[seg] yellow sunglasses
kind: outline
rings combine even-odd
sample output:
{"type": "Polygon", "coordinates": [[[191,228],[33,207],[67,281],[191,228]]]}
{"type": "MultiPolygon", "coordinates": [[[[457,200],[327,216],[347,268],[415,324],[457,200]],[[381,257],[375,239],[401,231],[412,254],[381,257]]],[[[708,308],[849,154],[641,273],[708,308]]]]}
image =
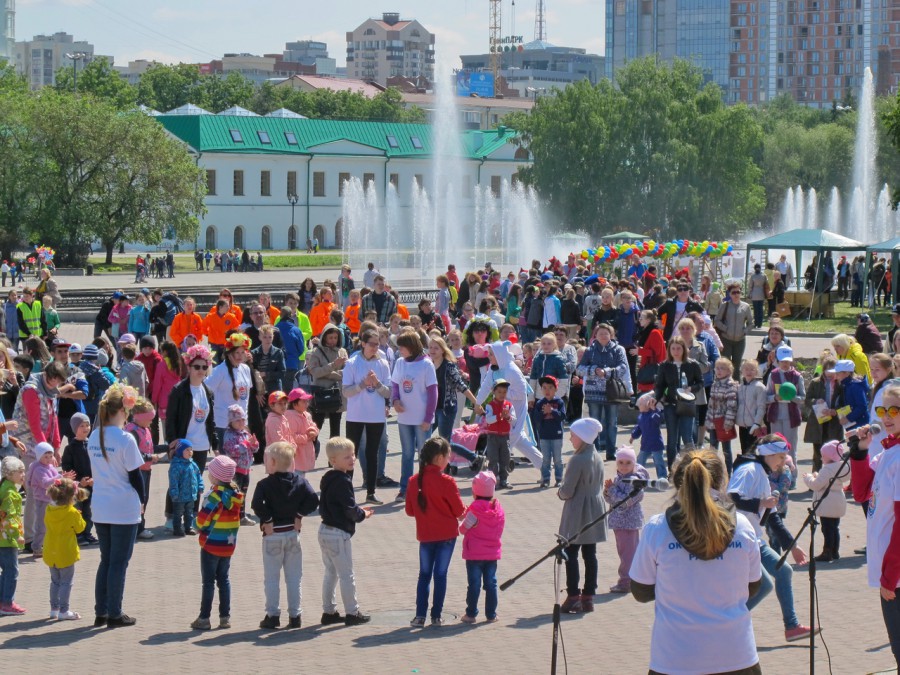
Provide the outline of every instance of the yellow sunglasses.
{"type": "Polygon", "coordinates": [[[874,411],[879,418],[883,418],[887,415],[893,418],[900,416],[900,407],[896,406],[887,407],[881,406],[876,406],[874,411]]]}

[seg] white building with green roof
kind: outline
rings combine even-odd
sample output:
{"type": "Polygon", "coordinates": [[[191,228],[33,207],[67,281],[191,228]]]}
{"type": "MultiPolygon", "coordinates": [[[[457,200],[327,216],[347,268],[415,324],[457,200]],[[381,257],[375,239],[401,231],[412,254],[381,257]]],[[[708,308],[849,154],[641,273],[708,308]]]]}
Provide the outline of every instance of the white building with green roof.
{"type": "MultiPolygon", "coordinates": [[[[170,134],[184,142],[200,167],[206,170],[208,194],[196,247],[212,249],[304,249],[307,239],[317,238],[321,248],[342,248],[345,236],[342,219],[342,199],[345,182],[356,176],[365,185],[374,184],[381,205],[391,183],[396,190],[400,209],[412,209],[414,181],[425,186],[432,184],[432,127],[428,125],[373,122],[338,121],[284,117],[216,115],[208,114],[162,114],[155,118],[170,134]]],[[[514,144],[514,131],[500,127],[494,130],[461,132],[459,148],[464,167],[459,201],[475,209],[476,186],[488,187],[499,197],[503,182],[515,183],[519,168],[530,163],[528,153],[514,144]]],[[[408,247],[414,243],[410,232],[408,247]]]]}

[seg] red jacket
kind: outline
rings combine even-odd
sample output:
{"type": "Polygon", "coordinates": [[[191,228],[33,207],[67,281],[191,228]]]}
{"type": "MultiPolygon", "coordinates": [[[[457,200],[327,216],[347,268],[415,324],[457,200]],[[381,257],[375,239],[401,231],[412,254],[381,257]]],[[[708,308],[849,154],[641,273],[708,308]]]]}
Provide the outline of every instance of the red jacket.
{"type": "MultiPolygon", "coordinates": [[[[638,355],[640,359],[641,365],[662,363],[666,358],[666,349],[662,331],[658,329],[652,329],[643,346],[639,347],[638,351],[638,355]]],[[[638,392],[644,392],[650,391],[655,387],[652,382],[647,384],[637,384],[638,392]]]]}
{"type": "Polygon", "coordinates": [[[424,468],[423,493],[426,499],[427,510],[423,511],[418,503],[419,485],[419,473],[410,478],[406,494],[405,510],[408,516],[415,517],[417,540],[422,543],[451,540],[458,536],[459,520],[466,510],[460,495],[458,487],[454,479],[440,470],[436,465],[429,465],[424,468]]]}

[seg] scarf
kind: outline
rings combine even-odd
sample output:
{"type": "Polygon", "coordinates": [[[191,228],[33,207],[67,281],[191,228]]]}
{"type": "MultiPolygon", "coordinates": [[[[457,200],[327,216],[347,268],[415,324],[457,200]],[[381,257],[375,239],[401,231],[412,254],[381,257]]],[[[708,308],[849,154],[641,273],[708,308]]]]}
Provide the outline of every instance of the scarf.
{"type": "Polygon", "coordinates": [[[882,446],[885,451],[895,446],[900,445],[900,438],[894,435],[888,435],[882,442],[882,446]]]}
{"type": "Polygon", "coordinates": [[[41,396],[51,399],[56,399],[59,395],[58,389],[48,387],[45,379],[41,373],[35,373],[30,376],[30,380],[41,396]]]}

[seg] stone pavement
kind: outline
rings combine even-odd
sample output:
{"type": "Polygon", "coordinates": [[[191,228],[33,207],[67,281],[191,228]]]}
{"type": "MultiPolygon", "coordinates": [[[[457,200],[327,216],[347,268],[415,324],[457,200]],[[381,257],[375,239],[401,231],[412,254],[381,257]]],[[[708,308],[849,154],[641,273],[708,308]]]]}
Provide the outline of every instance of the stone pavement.
{"type": "MultiPolygon", "coordinates": [[[[417,549],[414,524],[393,501],[394,490],[378,492],[387,503],[359,528],[353,543],[361,608],[374,616],[370,625],[352,628],[320,626],[322,564],[316,539],[318,517],[306,518],[301,538],[305,551],[302,630],[260,631],[257,624],[264,614],[260,535],[255,527],[242,527],[232,565],[232,630],[197,632],[188,628],[199,609],[199,548],[194,538],[173,539],[162,530],[166,465],[155,468],[147,519],[157,535],[153,541],[138,541],[128,573],[124,608],[139,621],[135,627],[113,630],[92,628],[94,575],[99,557],[97,547],[84,548],[76,573],[71,606],[85,617],[76,623],[46,621],[49,574],[44,564],[22,555],[17,600],[30,611],[24,618],[0,617],[3,661],[25,671],[104,672],[170,672],[220,668],[248,672],[277,672],[293,667],[301,672],[408,673],[463,673],[499,669],[518,674],[549,671],[554,564],[548,561],[500,595],[499,624],[467,626],[454,620],[464,609],[466,576],[458,544],[451,567],[445,611],[446,627],[410,630],[417,574],[417,549]]],[[[819,610],[835,673],[867,673],[894,668],[881,617],[877,590],[866,587],[864,558],[852,552],[864,544],[864,519],[859,508],[851,505],[842,523],[842,560],[819,568],[819,610]]],[[[627,675],[646,672],[653,607],[604,591],[616,581],[617,555],[611,541],[599,547],[600,587],[595,614],[563,617],[565,655],[570,673],[609,673],[627,675]]],[[[513,491],[499,493],[508,517],[499,576],[501,583],[552,548],[562,506],[553,490],[538,489],[535,469],[520,467],[512,475],[513,491]]],[[[790,674],[806,671],[809,651],[806,643],[785,644],[778,603],[773,594],[754,611],[754,625],[761,662],[765,673],[790,674]]],[[[808,622],[808,579],[804,568],[794,568],[795,607],[802,621],[808,622]]],[[[787,524],[792,530],[800,526],[811,493],[799,491],[793,494],[787,524]]],[[[396,424],[389,424],[388,475],[399,477],[399,444],[396,424]]],[[[644,502],[645,516],[662,511],[671,495],[648,492],[644,502]]],[[[88,343],[90,327],[81,325],[64,332],[68,338],[88,343]]],[[[458,480],[465,501],[471,499],[469,471],[461,470],[458,480]]],[[[821,640],[817,642],[816,667],[823,673],[829,664],[821,640]]],[[[809,470],[811,447],[801,447],[801,470],[809,470]]],[[[318,468],[309,478],[316,487],[325,469],[318,468]]],[[[254,467],[250,492],[261,475],[261,467],[254,467]]],[[[817,345],[810,343],[802,355],[813,355],[817,345]]],[[[619,442],[625,441],[627,430],[620,429],[619,442]]],[[[607,476],[615,469],[607,463],[607,476]]]]}

